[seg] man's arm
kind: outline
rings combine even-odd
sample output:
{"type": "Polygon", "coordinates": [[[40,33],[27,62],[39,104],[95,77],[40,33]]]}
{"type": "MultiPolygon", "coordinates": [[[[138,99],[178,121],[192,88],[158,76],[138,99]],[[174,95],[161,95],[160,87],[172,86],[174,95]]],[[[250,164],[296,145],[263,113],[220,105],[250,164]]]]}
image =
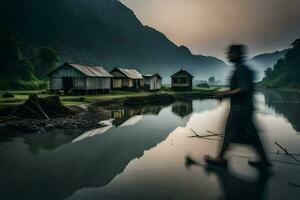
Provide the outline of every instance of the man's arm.
{"type": "Polygon", "coordinates": [[[229,97],[242,94],[246,92],[247,91],[242,88],[240,86],[239,88],[232,90],[224,91],[216,92],[215,95],[216,97],[221,98],[225,97],[229,97]]]}

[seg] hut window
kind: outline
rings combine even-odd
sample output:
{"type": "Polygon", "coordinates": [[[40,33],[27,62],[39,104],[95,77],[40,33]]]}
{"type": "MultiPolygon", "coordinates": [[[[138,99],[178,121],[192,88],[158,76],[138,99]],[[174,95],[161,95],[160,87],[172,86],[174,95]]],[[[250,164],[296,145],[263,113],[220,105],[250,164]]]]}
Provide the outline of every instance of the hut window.
{"type": "Polygon", "coordinates": [[[177,77],[173,78],[173,83],[178,84],[179,82],[177,77]]]}
{"type": "Polygon", "coordinates": [[[187,78],[185,77],[180,77],[179,80],[180,84],[186,84],[187,82],[187,78]]]}

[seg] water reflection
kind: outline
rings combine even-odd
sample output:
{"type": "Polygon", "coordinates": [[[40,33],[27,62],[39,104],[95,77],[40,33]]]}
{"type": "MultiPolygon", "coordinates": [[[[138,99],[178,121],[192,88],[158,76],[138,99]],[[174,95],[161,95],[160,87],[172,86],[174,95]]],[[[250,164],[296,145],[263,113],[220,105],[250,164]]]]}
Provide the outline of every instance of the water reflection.
{"type": "Polygon", "coordinates": [[[123,126],[133,125],[137,123],[137,122],[141,120],[143,115],[158,115],[161,110],[163,107],[164,106],[153,105],[155,106],[148,105],[147,106],[131,107],[127,107],[120,109],[110,111],[112,112],[113,124],[117,127],[124,125],[123,126]]]}
{"type": "MultiPolygon", "coordinates": [[[[299,167],[281,162],[275,162],[275,175],[271,177],[259,174],[247,164],[248,157],[254,157],[247,149],[229,152],[234,170],[221,171],[202,167],[192,167],[188,169],[183,165],[186,155],[190,154],[201,163],[204,154],[213,154],[217,152],[218,141],[193,138],[187,137],[192,135],[189,127],[201,134],[205,134],[207,129],[219,133],[222,128],[218,127],[222,121],[222,117],[227,108],[226,102],[219,104],[216,100],[190,101],[177,102],[170,106],[153,106],[117,108],[111,111],[113,121],[108,121],[106,129],[98,129],[83,133],[75,131],[49,132],[7,142],[0,144],[0,199],[64,199],[68,197],[72,199],[140,199],[201,199],[217,199],[221,196],[225,199],[281,199],[289,197],[298,197],[300,190],[294,187],[290,187],[288,183],[299,184],[299,167]],[[245,178],[244,173],[249,178],[245,178]]],[[[276,104],[272,107],[269,93],[265,95],[266,103],[263,107],[269,106],[283,116],[275,115],[273,111],[265,115],[258,114],[258,120],[267,127],[265,133],[269,136],[271,143],[278,141],[287,146],[289,151],[293,153],[299,153],[299,136],[295,134],[289,123],[282,116],[286,117],[291,123],[295,125],[297,114],[286,114],[290,113],[297,113],[299,109],[283,109],[276,104]]],[[[284,154],[270,154],[272,159],[289,162],[294,162],[284,154]]],[[[277,147],[269,145],[268,151],[277,152],[277,147]]]]}
{"type": "Polygon", "coordinates": [[[198,162],[187,156],[185,162],[185,167],[190,168],[193,166],[197,166],[204,169],[206,174],[209,176],[213,174],[215,175],[222,190],[222,195],[219,199],[226,200],[241,200],[239,199],[248,200],[259,200],[263,199],[268,181],[272,174],[263,172],[259,172],[257,177],[253,180],[248,179],[250,178],[245,178],[238,176],[229,169],[216,167],[202,164],[198,162]]]}
{"type": "Polygon", "coordinates": [[[75,142],[73,137],[78,137],[78,133],[70,135],[58,132],[41,135],[37,135],[27,138],[5,143],[0,146],[0,152],[6,152],[0,154],[1,163],[0,168],[0,189],[1,187],[0,199],[63,199],[69,196],[74,192],[82,188],[100,187],[107,184],[117,175],[122,172],[130,161],[136,158],[143,156],[144,152],[154,147],[159,143],[165,140],[171,132],[179,126],[185,126],[187,120],[179,117],[171,113],[171,107],[153,106],[148,106],[141,108],[125,108],[122,112],[124,116],[116,119],[115,126],[120,126],[110,128],[103,134],[95,134],[96,130],[93,133],[93,137],[87,137],[77,138],[75,142]],[[127,121],[139,115],[143,115],[142,119],[128,126],[121,126],[127,121]]]}
{"type": "Polygon", "coordinates": [[[278,114],[283,115],[291,124],[294,129],[299,133],[300,131],[300,122],[299,124],[300,118],[300,93],[298,92],[285,91],[277,90],[265,90],[267,91],[263,91],[263,92],[265,99],[265,104],[272,109],[278,114]]]}
{"type": "Polygon", "coordinates": [[[181,117],[182,118],[183,118],[189,115],[193,112],[193,105],[192,100],[188,101],[188,100],[186,101],[181,101],[175,102],[172,106],[172,112],[181,117]]]}
{"type": "Polygon", "coordinates": [[[80,130],[66,130],[56,129],[47,132],[43,134],[31,135],[24,138],[24,143],[28,145],[29,149],[30,152],[34,154],[38,154],[41,149],[48,150],[54,150],[60,146],[69,143],[75,138],[79,136],[83,132],[80,130]]]}

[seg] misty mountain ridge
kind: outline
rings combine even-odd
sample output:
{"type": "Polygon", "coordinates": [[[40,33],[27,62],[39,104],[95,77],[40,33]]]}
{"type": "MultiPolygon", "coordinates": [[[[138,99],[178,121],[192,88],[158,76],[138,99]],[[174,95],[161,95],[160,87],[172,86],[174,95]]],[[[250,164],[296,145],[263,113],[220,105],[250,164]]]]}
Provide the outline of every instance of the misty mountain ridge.
{"type": "Polygon", "coordinates": [[[252,69],[256,71],[256,80],[260,81],[261,80],[262,80],[265,75],[265,70],[270,67],[273,68],[277,61],[285,56],[288,50],[289,49],[285,49],[283,50],[277,51],[269,53],[265,53],[259,54],[249,59],[248,62],[252,69]]]}
{"type": "Polygon", "coordinates": [[[0,9],[0,31],[5,34],[13,37],[20,42],[22,51],[26,56],[31,57],[39,47],[50,47],[57,51],[60,57],[61,64],[65,62],[94,65],[101,65],[105,67],[109,70],[117,66],[137,69],[143,73],[159,73],[166,78],[182,68],[187,70],[194,75],[196,79],[206,79],[211,76],[215,76],[218,80],[226,78],[226,64],[221,60],[214,57],[198,55],[193,55],[187,47],[183,46],[177,46],[163,34],[148,26],[144,26],[137,18],[131,10],[117,0],[54,0],[50,1],[44,0],[2,0],[2,5],[0,9]]]}

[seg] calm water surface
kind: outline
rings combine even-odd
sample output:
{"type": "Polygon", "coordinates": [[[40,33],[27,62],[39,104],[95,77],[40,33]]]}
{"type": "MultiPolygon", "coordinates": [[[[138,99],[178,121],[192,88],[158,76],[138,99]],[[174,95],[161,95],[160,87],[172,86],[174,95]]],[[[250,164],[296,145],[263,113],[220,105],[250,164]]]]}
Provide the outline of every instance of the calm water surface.
{"type": "Polygon", "coordinates": [[[220,137],[211,137],[204,139],[194,138],[192,130],[201,135],[210,134],[206,131],[222,133],[224,122],[228,108],[228,102],[224,101],[220,103],[214,100],[191,101],[177,102],[168,106],[147,106],[134,108],[116,109],[111,112],[112,120],[105,122],[109,126],[84,133],[77,130],[71,131],[54,130],[43,134],[37,134],[0,144],[0,199],[56,199],[185,199],[299,199],[300,193],[300,165],[298,161],[284,154],[273,142],[277,141],[300,161],[300,93],[272,91],[267,91],[256,94],[257,106],[255,117],[263,139],[274,165],[273,174],[269,175],[263,174],[247,165],[247,159],[255,159],[255,155],[251,149],[245,146],[235,145],[228,154],[230,162],[227,170],[206,168],[203,164],[203,156],[207,154],[214,155],[218,152],[220,137]],[[187,157],[192,158],[196,163],[187,162],[187,157]]]}

